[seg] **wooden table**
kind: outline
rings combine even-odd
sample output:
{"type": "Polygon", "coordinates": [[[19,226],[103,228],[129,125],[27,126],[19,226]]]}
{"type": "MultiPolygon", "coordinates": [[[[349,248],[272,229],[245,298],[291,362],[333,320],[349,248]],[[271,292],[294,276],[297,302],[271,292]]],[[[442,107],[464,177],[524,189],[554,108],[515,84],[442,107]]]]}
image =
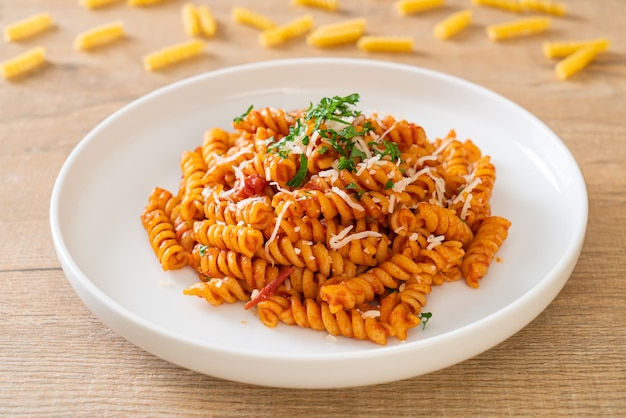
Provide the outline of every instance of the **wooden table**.
{"type": "Polygon", "coordinates": [[[0,27],[44,10],[51,14],[57,27],[32,39],[0,46],[0,62],[38,45],[46,47],[48,64],[36,74],[14,81],[0,81],[0,277],[3,288],[0,306],[0,416],[160,416],[183,415],[235,416],[332,416],[585,415],[626,416],[626,73],[626,4],[619,0],[594,1],[564,0],[571,12],[564,18],[554,17],[549,33],[498,43],[488,41],[484,26],[516,18],[512,13],[475,6],[468,0],[449,0],[445,8],[414,16],[400,17],[389,0],[341,0],[341,12],[334,13],[292,6],[288,0],[254,1],[208,1],[219,23],[218,35],[207,42],[207,53],[201,58],[158,72],[145,72],[139,57],[164,46],[187,39],[180,24],[180,1],[173,0],[148,8],[132,8],[122,2],[93,12],[78,5],[78,0],[0,0],[0,27]],[[583,171],[589,194],[588,232],[579,263],[560,295],[537,319],[513,337],[479,356],[437,372],[391,384],[336,390],[305,390],[266,388],[219,380],[174,366],[139,349],[103,325],[72,291],[56,257],[49,228],[49,202],[55,178],[67,156],[85,135],[110,113],[156,88],[196,74],[233,65],[283,58],[312,56],[357,57],[394,61],[446,72],[486,87],[520,104],[545,122],[567,145],[583,171]],[[360,16],[367,17],[369,33],[413,36],[416,52],[402,55],[364,53],[352,45],[325,50],[313,48],[300,39],[272,49],[259,46],[255,29],[231,22],[230,11],[234,5],[247,6],[282,23],[310,11],[319,24],[360,16]],[[556,80],[553,61],[542,56],[541,43],[545,40],[583,39],[607,36],[613,44],[589,67],[566,82],[556,80]],[[73,51],[73,38],[85,29],[115,20],[123,20],[129,37],[118,44],[92,52],[73,51]],[[431,36],[432,25],[450,13],[468,7],[474,10],[474,26],[446,43],[431,36]]]}

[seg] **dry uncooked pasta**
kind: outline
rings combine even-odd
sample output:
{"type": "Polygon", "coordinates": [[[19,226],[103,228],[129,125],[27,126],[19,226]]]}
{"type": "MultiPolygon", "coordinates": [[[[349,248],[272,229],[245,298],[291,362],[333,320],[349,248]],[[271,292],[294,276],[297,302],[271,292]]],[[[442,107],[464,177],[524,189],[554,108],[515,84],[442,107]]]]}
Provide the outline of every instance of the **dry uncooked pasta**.
{"type": "Polygon", "coordinates": [[[560,80],[566,80],[583,69],[587,67],[590,63],[594,61],[596,57],[602,50],[593,44],[591,44],[581,48],[564,58],[556,64],[555,69],[556,76],[560,80]]]}
{"type": "Polygon", "coordinates": [[[312,15],[304,15],[280,26],[266,30],[260,34],[260,45],[267,47],[273,47],[283,43],[293,38],[304,35],[312,29],[314,25],[314,21],[312,15]]]}
{"type": "Polygon", "coordinates": [[[339,7],[339,0],[292,0],[292,3],[296,5],[314,7],[330,11],[336,11],[339,7]]]}
{"type": "Polygon", "coordinates": [[[435,25],[433,32],[434,36],[440,39],[448,39],[464,29],[471,24],[472,16],[472,10],[466,9],[455,13],[435,25]]]}
{"type": "Polygon", "coordinates": [[[201,28],[199,20],[198,11],[197,7],[192,3],[189,2],[182,5],[181,10],[181,16],[183,28],[187,35],[193,37],[201,35],[201,28]]]}
{"type": "Polygon", "coordinates": [[[418,13],[437,8],[444,6],[444,0],[397,0],[395,4],[396,9],[400,15],[408,15],[418,13]]]}
{"type": "Polygon", "coordinates": [[[87,50],[109,44],[123,38],[124,36],[124,30],[122,22],[114,22],[91,29],[80,34],[75,39],[74,44],[74,48],[78,50],[87,50]]]}
{"type": "Polygon", "coordinates": [[[139,7],[150,6],[167,1],[165,0],[127,0],[127,4],[130,6],[139,7]]]}
{"type": "Polygon", "coordinates": [[[112,4],[121,2],[123,0],[80,0],[80,4],[85,7],[91,9],[95,9],[104,7],[112,4]]]}
{"type": "Polygon", "coordinates": [[[45,13],[40,13],[11,24],[5,27],[4,33],[5,39],[8,42],[20,41],[32,37],[41,33],[53,26],[53,21],[49,14],[45,13]]]}
{"type": "Polygon", "coordinates": [[[412,51],[414,43],[412,37],[388,36],[380,36],[373,35],[369,36],[364,36],[359,39],[356,46],[363,51],[372,52],[407,53],[412,51]]]}
{"type": "Polygon", "coordinates": [[[610,41],[605,38],[598,38],[600,39],[573,41],[548,41],[544,42],[542,47],[545,58],[562,58],[567,56],[586,46],[593,46],[600,51],[606,50],[610,46],[610,41]]]}
{"type": "Polygon", "coordinates": [[[43,47],[36,47],[25,52],[15,57],[0,63],[0,72],[5,79],[14,79],[23,76],[36,70],[44,65],[46,60],[46,55],[43,47]]]}
{"type": "Polygon", "coordinates": [[[528,10],[541,12],[558,16],[564,16],[566,13],[566,7],[564,3],[547,0],[519,0],[523,8],[528,10]]]}
{"type": "Polygon", "coordinates": [[[478,287],[508,234],[511,222],[491,213],[490,201],[496,176],[493,162],[470,140],[460,141],[453,130],[444,138],[428,139],[422,126],[390,115],[366,114],[358,110],[359,95],[325,97],[314,105],[298,110],[252,106],[233,120],[232,129],[208,128],[200,145],[180,155],[181,174],[179,188],[173,192],[155,187],[141,216],[151,246],[164,271],[191,267],[197,272],[200,281],[185,288],[183,294],[200,297],[216,307],[224,303],[245,303],[243,308],[254,311],[265,326],[274,327],[281,323],[386,345],[389,338],[405,340],[411,330],[425,324],[432,315],[424,310],[433,287],[464,279],[471,288],[478,287]]]}
{"type": "Polygon", "coordinates": [[[359,39],[364,34],[366,25],[366,20],[362,18],[319,26],[307,36],[307,43],[317,47],[331,47],[349,43],[353,43],[359,39]]]}
{"type": "Polygon", "coordinates": [[[205,43],[196,39],[173,45],[154,52],[143,57],[144,68],[148,71],[158,70],[163,68],[197,56],[204,51],[205,43]]]}
{"type": "Polygon", "coordinates": [[[198,19],[201,31],[203,35],[207,37],[211,37],[215,35],[217,31],[217,22],[213,14],[208,6],[204,5],[200,5],[197,9],[198,15],[198,19]]]}
{"type": "Polygon", "coordinates": [[[527,36],[543,32],[549,29],[551,21],[548,17],[531,17],[503,23],[490,25],[486,27],[486,32],[489,38],[494,41],[507,40],[505,39],[527,36]]]}
{"type": "Polygon", "coordinates": [[[240,7],[234,7],[231,14],[234,22],[251,26],[261,30],[265,30],[272,29],[278,26],[274,20],[268,17],[246,8],[240,7]]]}
{"type": "Polygon", "coordinates": [[[523,11],[523,7],[519,0],[472,0],[473,4],[481,6],[490,7],[516,13],[519,13],[523,11]]]}

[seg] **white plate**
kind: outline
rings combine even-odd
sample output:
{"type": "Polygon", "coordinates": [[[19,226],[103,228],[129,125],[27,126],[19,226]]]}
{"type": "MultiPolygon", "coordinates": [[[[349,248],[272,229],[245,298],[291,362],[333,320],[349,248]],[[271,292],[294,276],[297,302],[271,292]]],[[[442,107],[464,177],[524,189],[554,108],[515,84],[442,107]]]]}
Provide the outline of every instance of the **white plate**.
{"type": "Polygon", "coordinates": [[[226,379],[261,385],[298,388],[328,388],[375,384],[407,378],[441,369],[479,354],[513,335],[543,311],[561,290],[576,264],[583,242],[587,219],[586,188],[578,166],[562,142],[539,120],[509,100],[466,81],[420,68],[376,61],[345,59],[293,59],[234,67],[203,74],[157,90],[111,115],[84,138],[67,159],[56,181],[51,200],[51,229],[58,256],[68,279],[80,298],[103,322],[136,345],[168,361],[199,372],[226,379]],[[442,137],[453,127],[460,139],[471,138],[496,165],[498,176],[492,202],[492,212],[512,220],[509,237],[498,254],[504,262],[495,263],[476,291],[460,281],[433,289],[426,309],[434,314],[424,331],[413,330],[404,344],[390,339],[387,346],[343,338],[332,344],[324,333],[281,324],[275,329],[266,328],[240,304],[213,307],[199,298],[182,295],[182,289],[197,281],[194,271],[163,272],[152,251],[139,218],[154,185],[176,191],[180,177],[179,158],[182,152],[200,145],[205,129],[216,126],[231,130],[231,120],[252,105],[298,109],[325,96],[344,95],[356,92],[361,94],[360,108],[400,116],[424,126],[429,138],[442,137]]]}

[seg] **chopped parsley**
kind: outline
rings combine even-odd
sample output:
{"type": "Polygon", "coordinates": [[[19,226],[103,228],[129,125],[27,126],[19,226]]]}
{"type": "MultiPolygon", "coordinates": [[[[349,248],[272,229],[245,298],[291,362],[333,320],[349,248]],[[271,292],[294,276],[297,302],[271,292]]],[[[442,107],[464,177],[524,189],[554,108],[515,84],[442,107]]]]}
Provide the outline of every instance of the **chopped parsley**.
{"type": "Polygon", "coordinates": [[[385,157],[385,156],[389,156],[392,162],[396,162],[400,159],[401,153],[398,147],[398,144],[392,141],[386,140],[380,143],[373,141],[367,143],[378,156],[379,154],[381,159],[385,157]],[[381,144],[382,146],[383,149],[381,149],[381,144]]]}
{"type": "Polygon", "coordinates": [[[238,123],[242,122],[245,117],[247,117],[250,112],[253,108],[253,105],[250,105],[244,113],[237,117],[232,120],[236,123],[238,123]]]}
{"type": "Polygon", "coordinates": [[[209,247],[205,245],[200,245],[198,246],[199,254],[200,256],[204,256],[209,247]]]}
{"type": "Polygon", "coordinates": [[[305,154],[300,154],[300,165],[294,177],[289,181],[287,183],[288,186],[296,188],[301,186],[305,179],[308,172],[307,163],[308,165],[308,160],[305,154]]]}
{"type": "Polygon", "coordinates": [[[432,313],[430,312],[422,312],[424,313],[420,313],[419,316],[418,316],[422,323],[422,328],[423,330],[426,326],[427,322],[431,319],[432,315],[432,313]]]}
{"type": "Polygon", "coordinates": [[[394,184],[394,182],[390,179],[386,182],[385,187],[386,190],[393,188],[394,184]]]}
{"type": "MultiPolygon", "coordinates": [[[[356,165],[366,160],[369,152],[366,148],[370,149],[376,155],[396,163],[400,158],[401,154],[397,143],[387,140],[380,142],[374,141],[367,143],[363,140],[366,134],[374,130],[371,123],[367,122],[360,126],[353,125],[353,119],[363,114],[354,107],[360,99],[359,94],[355,93],[343,97],[339,96],[322,98],[317,105],[310,104],[308,108],[289,130],[287,135],[278,140],[273,137],[266,140],[268,151],[278,154],[282,159],[294,154],[300,154],[300,166],[295,176],[287,184],[292,187],[299,187],[305,180],[308,174],[307,167],[308,158],[303,152],[310,142],[313,134],[319,135],[321,144],[317,150],[318,154],[324,154],[331,149],[337,154],[336,169],[356,172],[356,165]]],[[[357,198],[362,193],[357,191],[357,198]]],[[[241,118],[245,117],[252,107],[241,118]]]]}

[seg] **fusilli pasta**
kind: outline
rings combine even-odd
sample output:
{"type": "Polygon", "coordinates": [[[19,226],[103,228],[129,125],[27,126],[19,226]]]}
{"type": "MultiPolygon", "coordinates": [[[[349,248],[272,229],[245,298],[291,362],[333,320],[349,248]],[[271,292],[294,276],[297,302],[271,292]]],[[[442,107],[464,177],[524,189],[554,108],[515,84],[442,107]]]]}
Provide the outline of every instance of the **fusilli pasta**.
{"type": "Polygon", "coordinates": [[[405,340],[410,330],[429,320],[431,314],[423,311],[433,287],[464,278],[470,287],[477,287],[507,235],[510,221],[492,214],[489,203],[495,179],[495,167],[469,139],[461,143],[453,130],[444,138],[430,141],[420,125],[390,116],[366,115],[356,109],[359,94],[323,98],[318,104],[298,110],[250,107],[233,121],[232,130],[209,128],[200,147],[181,155],[182,180],[177,194],[155,187],[141,218],[153,249],[165,270],[191,266],[201,279],[183,293],[200,297],[213,305],[245,301],[245,309],[255,309],[261,322],[271,328],[281,323],[324,331],[330,334],[386,344],[389,337],[405,340]]]}

